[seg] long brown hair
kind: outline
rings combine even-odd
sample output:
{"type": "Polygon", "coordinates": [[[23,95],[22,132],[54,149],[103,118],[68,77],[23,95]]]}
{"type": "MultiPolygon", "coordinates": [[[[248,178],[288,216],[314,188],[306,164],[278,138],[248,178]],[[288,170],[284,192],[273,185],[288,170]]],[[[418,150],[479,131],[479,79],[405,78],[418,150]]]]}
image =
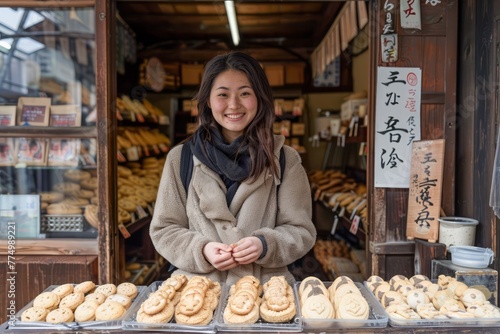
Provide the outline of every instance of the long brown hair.
{"type": "MultiPolygon", "coordinates": [[[[252,57],[242,52],[234,52],[216,56],[206,64],[201,84],[196,96],[198,108],[198,118],[199,126],[197,131],[204,129],[206,133],[210,133],[209,128],[215,125],[220,127],[213,117],[211,109],[208,105],[210,94],[215,78],[221,73],[227,70],[236,70],[244,73],[248,78],[257,98],[258,103],[258,107],[256,115],[252,122],[248,125],[243,134],[244,138],[243,143],[248,144],[251,163],[249,178],[254,179],[266,170],[267,167],[271,168],[274,174],[278,176],[278,168],[275,161],[274,150],[274,142],[272,129],[275,118],[273,94],[265,73],[259,62],[252,57]]],[[[210,141],[210,138],[205,139],[210,141]]]]}

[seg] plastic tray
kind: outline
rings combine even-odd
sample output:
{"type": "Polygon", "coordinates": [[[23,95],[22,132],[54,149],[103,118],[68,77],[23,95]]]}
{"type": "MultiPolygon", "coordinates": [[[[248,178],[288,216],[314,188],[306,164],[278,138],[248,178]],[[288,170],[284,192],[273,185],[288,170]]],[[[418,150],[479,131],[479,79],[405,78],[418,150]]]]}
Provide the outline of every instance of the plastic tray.
{"type": "MultiPolygon", "coordinates": [[[[214,316],[211,322],[207,325],[192,325],[176,324],[174,316],[170,322],[166,323],[151,324],[136,322],[136,316],[141,304],[145,301],[150,293],[156,291],[163,281],[155,281],[146,288],[146,292],[142,295],[137,305],[122,322],[122,328],[125,330],[146,332],[147,331],[183,332],[196,333],[216,333],[215,324],[215,317],[220,307],[220,299],[216,309],[214,312],[214,316]]],[[[224,285],[220,286],[223,290],[224,285]]]]}
{"type": "Polygon", "coordinates": [[[395,318],[390,316],[376,298],[372,291],[368,288],[365,281],[365,288],[371,295],[375,301],[375,302],[379,304],[382,309],[384,313],[388,318],[388,324],[393,327],[464,327],[500,327],[500,318],[483,318],[461,319],[424,319],[404,320],[395,318]]]}
{"type": "Polygon", "coordinates": [[[255,324],[229,324],[224,322],[223,313],[228,301],[230,286],[226,286],[224,290],[223,290],[221,306],[216,317],[216,326],[218,331],[247,332],[299,332],[303,330],[301,316],[297,291],[295,286],[292,287],[293,290],[296,308],[296,314],[294,318],[288,322],[284,323],[273,323],[267,322],[260,318],[255,324]]]}
{"type": "MultiPolygon", "coordinates": [[[[357,286],[361,293],[368,303],[370,310],[368,319],[363,320],[347,319],[319,319],[303,318],[302,321],[304,329],[319,329],[342,328],[386,328],[388,323],[388,318],[387,314],[381,305],[362,283],[355,282],[356,288],[357,286]]],[[[333,282],[324,282],[325,286],[328,288],[333,282]]],[[[296,285],[297,289],[301,282],[297,282],[296,285]]]]}
{"type": "MultiPolygon", "coordinates": [[[[62,323],[58,324],[53,324],[45,322],[31,322],[21,321],[21,315],[25,310],[33,305],[33,300],[29,303],[16,314],[16,320],[13,326],[8,328],[15,330],[18,329],[40,329],[63,330],[74,330],[76,331],[84,329],[100,330],[113,329],[118,329],[122,327],[122,320],[128,317],[131,312],[135,309],[141,297],[146,291],[146,286],[137,286],[138,294],[134,299],[131,304],[122,317],[113,320],[99,321],[75,322],[62,323]]],[[[42,292],[48,292],[53,290],[59,285],[51,285],[42,292]]]]}

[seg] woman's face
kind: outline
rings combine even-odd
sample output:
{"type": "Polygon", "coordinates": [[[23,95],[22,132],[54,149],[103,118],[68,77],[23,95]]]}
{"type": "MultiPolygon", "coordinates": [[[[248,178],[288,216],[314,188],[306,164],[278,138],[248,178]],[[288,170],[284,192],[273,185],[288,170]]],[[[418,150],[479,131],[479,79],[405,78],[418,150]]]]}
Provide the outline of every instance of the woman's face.
{"type": "Polygon", "coordinates": [[[222,128],[222,133],[225,139],[230,143],[235,139],[240,136],[255,117],[257,112],[258,104],[257,98],[246,75],[242,72],[234,70],[226,70],[218,75],[215,79],[210,94],[209,107],[211,108],[213,117],[222,128]]]}

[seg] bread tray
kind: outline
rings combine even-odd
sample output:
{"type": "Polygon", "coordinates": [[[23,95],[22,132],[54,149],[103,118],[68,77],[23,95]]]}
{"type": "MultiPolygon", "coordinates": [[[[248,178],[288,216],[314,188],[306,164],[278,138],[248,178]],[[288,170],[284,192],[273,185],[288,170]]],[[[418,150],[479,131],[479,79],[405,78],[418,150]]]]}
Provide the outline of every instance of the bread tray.
{"type": "MultiPolygon", "coordinates": [[[[336,329],[359,328],[386,328],[388,323],[388,318],[387,314],[381,305],[362,283],[354,282],[354,283],[361,293],[369,305],[369,314],[368,319],[320,319],[302,318],[302,321],[304,329],[336,329]]],[[[327,289],[334,282],[323,282],[327,289]]],[[[300,281],[296,283],[297,291],[300,285],[300,281]]]]}
{"type": "Polygon", "coordinates": [[[300,310],[298,296],[295,286],[292,286],[296,308],[296,314],[293,319],[288,322],[282,323],[273,323],[267,322],[260,318],[253,324],[233,324],[225,323],[223,316],[224,309],[226,308],[228,301],[230,286],[226,286],[224,290],[223,288],[221,307],[216,317],[216,326],[218,331],[245,332],[301,332],[303,328],[300,314],[300,310]]]}
{"type": "Polygon", "coordinates": [[[415,328],[420,327],[500,327],[500,318],[481,318],[459,319],[455,319],[451,318],[445,319],[398,319],[389,315],[377,299],[373,293],[368,287],[366,280],[364,284],[367,291],[372,295],[375,300],[380,306],[385,314],[388,318],[388,324],[392,327],[411,327],[415,328]]]}
{"type": "MultiPolygon", "coordinates": [[[[122,325],[122,320],[128,317],[132,310],[136,308],[137,304],[141,300],[141,295],[146,292],[146,286],[137,286],[138,293],[125,313],[119,318],[113,320],[97,321],[75,322],[70,322],[57,324],[53,324],[45,322],[31,322],[21,321],[21,316],[24,311],[33,306],[33,300],[20,310],[16,315],[16,319],[13,326],[10,326],[9,329],[16,330],[35,329],[40,330],[44,329],[57,330],[70,330],[77,331],[85,329],[94,330],[121,329],[122,325]]],[[[51,285],[42,292],[50,292],[60,285],[51,285]]]]}
{"type": "MultiPolygon", "coordinates": [[[[211,322],[206,325],[191,325],[177,324],[173,316],[171,321],[167,323],[161,323],[155,324],[141,323],[136,321],[136,315],[142,303],[146,300],[150,293],[156,291],[163,281],[155,281],[148,286],[145,293],[141,295],[140,299],[134,310],[132,310],[122,322],[122,329],[132,331],[136,331],[145,332],[149,331],[162,332],[168,332],[170,333],[175,332],[198,333],[216,333],[215,324],[215,316],[217,313],[220,306],[220,299],[216,309],[214,312],[214,316],[211,322]]],[[[222,283],[221,287],[223,290],[224,286],[222,283]]]]}

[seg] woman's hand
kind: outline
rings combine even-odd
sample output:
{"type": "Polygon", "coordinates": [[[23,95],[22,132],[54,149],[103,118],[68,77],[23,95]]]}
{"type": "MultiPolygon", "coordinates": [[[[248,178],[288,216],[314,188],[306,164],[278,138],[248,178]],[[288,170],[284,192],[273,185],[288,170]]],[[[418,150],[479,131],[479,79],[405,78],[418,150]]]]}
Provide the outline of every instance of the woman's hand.
{"type": "Polygon", "coordinates": [[[256,237],[252,236],[250,237],[246,237],[240,240],[237,244],[233,246],[232,251],[232,256],[237,263],[242,264],[249,264],[255,262],[259,258],[263,251],[263,245],[261,240],[256,237]]]}
{"type": "Polygon", "coordinates": [[[237,266],[239,264],[235,260],[232,255],[232,250],[231,246],[222,243],[214,242],[210,242],[205,245],[203,249],[203,253],[208,262],[209,262],[218,270],[223,271],[231,269],[237,266]]]}

